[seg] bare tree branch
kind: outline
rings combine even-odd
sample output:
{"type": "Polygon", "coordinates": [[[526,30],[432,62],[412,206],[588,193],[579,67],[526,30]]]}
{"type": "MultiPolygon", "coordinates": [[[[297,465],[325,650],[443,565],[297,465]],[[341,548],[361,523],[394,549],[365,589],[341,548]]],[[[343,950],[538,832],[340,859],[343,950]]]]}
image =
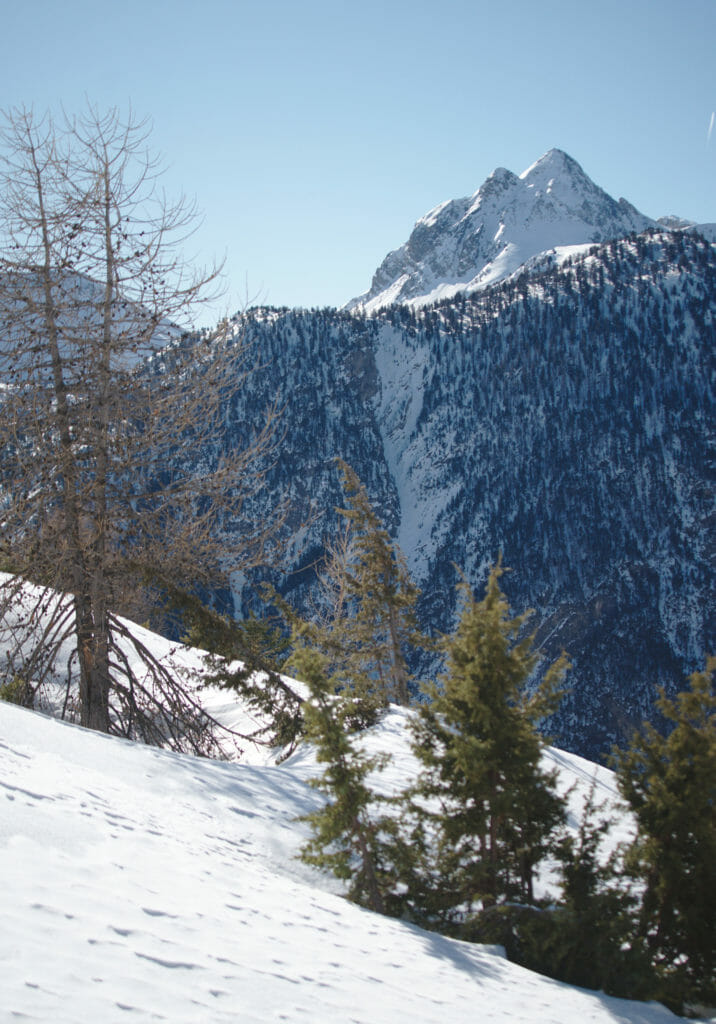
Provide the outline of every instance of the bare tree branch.
{"type": "MultiPolygon", "coordinates": [[[[277,409],[267,409],[264,426],[242,451],[222,450],[216,439],[236,393],[252,370],[251,354],[226,322],[200,340],[187,333],[196,304],[215,293],[220,269],[194,270],[180,251],[196,223],[196,209],[182,198],[171,203],[160,188],[160,166],[147,147],[147,123],[90,107],[84,115],[59,123],[21,108],[6,112],[0,159],[0,556],[10,572],[71,598],[71,611],[58,622],[57,643],[64,643],[71,622],[78,668],[80,723],[105,732],[140,733],[147,742],[179,743],[174,714],[198,710],[152,663],[151,651],[137,646],[168,706],[164,717],[115,642],[116,612],[138,613],[164,584],[226,588],[232,575],[266,561],[281,525],[281,509],[272,522],[253,523],[249,514],[276,445],[277,409]]],[[[54,624],[34,635],[39,650],[25,665],[39,685],[40,649],[50,651],[54,624]]],[[[194,740],[210,750],[204,719],[194,740]]]]}

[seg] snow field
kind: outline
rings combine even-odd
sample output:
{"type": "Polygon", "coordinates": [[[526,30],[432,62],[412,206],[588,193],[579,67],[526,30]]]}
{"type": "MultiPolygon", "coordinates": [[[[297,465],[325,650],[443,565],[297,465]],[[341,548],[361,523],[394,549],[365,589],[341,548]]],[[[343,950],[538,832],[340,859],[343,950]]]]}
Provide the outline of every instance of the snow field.
{"type": "MultiPolygon", "coordinates": [[[[632,1003],[570,988],[508,963],[496,949],[459,943],[357,908],[339,897],[337,884],[295,860],[307,828],[295,820],[323,798],[304,781],[316,770],[311,753],[303,748],[282,765],[219,763],[161,751],[94,734],[0,702],[0,868],[3,885],[0,960],[1,1020],[61,1024],[161,1021],[183,1024],[289,1021],[394,1024],[396,1020],[458,1024],[464,1021],[657,1024],[675,1018],[660,1006],[632,1003]]],[[[404,742],[404,711],[395,709],[368,737],[369,749],[393,749],[398,755],[383,782],[390,789],[400,784],[412,762],[404,742]]],[[[590,770],[588,763],[557,752],[566,781],[590,770]]],[[[608,789],[608,772],[599,784],[608,789]]]]}

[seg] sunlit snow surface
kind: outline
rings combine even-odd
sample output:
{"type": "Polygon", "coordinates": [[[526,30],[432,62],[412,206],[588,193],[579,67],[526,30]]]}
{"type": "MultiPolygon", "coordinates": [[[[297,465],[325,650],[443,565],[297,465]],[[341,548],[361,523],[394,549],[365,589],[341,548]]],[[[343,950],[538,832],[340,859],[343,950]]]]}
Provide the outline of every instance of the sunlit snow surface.
{"type": "MultiPolygon", "coordinates": [[[[165,1021],[177,1024],[272,1022],[440,1022],[626,1022],[653,1024],[676,1019],[662,1007],[622,1001],[561,985],[508,963],[497,950],[454,942],[355,907],[340,897],[337,884],[295,860],[307,828],[294,820],[322,799],[305,781],[316,770],[311,752],[303,748],[282,765],[266,764],[265,752],[256,751],[252,763],[219,763],[161,751],[94,734],[0,702],[0,876],[2,880],[2,932],[0,938],[0,1020],[48,1023],[165,1021]]],[[[395,709],[367,738],[371,749],[391,749],[397,759],[380,784],[389,790],[415,769],[403,735],[406,712],[395,709]]],[[[614,795],[610,773],[572,756],[553,751],[565,785],[576,778],[581,789],[571,797],[576,810],[596,769],[599,797],[614,795]]]]}

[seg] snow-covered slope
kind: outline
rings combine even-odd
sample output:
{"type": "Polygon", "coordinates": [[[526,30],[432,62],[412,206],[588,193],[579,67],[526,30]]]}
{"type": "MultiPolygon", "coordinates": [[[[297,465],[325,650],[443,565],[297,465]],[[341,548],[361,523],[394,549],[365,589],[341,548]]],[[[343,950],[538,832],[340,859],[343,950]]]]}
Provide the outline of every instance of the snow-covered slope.
{"type": "MultiPolygon", "coordinates": [[[[416,1024],[474,1022],[476,1018],[498,1022],[664,1024],[676,1018],[660,1006],[631,1003],[554,982],[506,962],[498,950],[455,942],[362,910],[343,900],[332,883],[294,859],[306,828],[295,819],[322,799],[304,780],[314,770],[311,755],[303,750],[282,766],[221,763],[174,754],[94,734],[0,702],[0,801],[0,871],[3,882],[0,981],[2,1020],[60,1024],[166,1021],[172,1024],[249,1024],[268,1021],[389,1024],[404,1018],[416,1024]]],[[[409,767],[402,737],[405,712],[394,711],[372,736],[371,745],[398,750],[392,783],[409,767]]],[[[589,763],[554,751],[566,785],[574,777],[584,789],[593,770],[589,763]]],[[[600,795],[613,795],[609,774],[600,768],[597,777],[600,795]]]]}
{"type": "Polygon", "coordinates": [[[695,233],[701,235],[713,244],[716,244],[716,223],[703,223],[701,224],[695,224],[686,229],[691,233],[695,233]]]}
{"type": "Polygon", "coordinates": [[[658,218],[658,224],[664,227],[668,230],[677,231],[684,231],[688,233],[694,233],[703,236],[712,243],[716,245],[716,223],[698,223],[681,218],[675,215],[669,215],[658,218]]]}
{"type": "Polygon", "coordinates": [[[485,288],[515,273],[527,260],[554,248],[602,242],[644,230],[657,223],[639,212],[624,199],[616,201],[591,181],[576,161],[559,149],[551,149],[518,177],[506,168],[497,168],[473,196],[442,203],[420,219],[405,244],[388,255],[376,272],[369,291],[349,302],[347,309],[362,308],[366,313],[397,302],[419,305],[450,297],[459,292],[485,288]]]}

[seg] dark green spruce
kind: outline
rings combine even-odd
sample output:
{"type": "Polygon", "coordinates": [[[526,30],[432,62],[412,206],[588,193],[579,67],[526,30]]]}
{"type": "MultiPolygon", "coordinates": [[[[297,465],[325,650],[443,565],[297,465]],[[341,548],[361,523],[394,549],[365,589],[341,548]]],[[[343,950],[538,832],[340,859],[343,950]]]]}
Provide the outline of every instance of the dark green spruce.
{"type": "Polygon", "coordinates": [[[443,642],[448,665],[439,687],[431,687],[415,721],[413,748],[423,767],[410,805],[418,823],[414,841],[422,834],[425,844],[425,870],[417,872],[411,883],[418,882],[414,909],[420,917],[421,901],[438,920],[460,922],[462,934],[469,934],[477,916],[506,901],[534,902],[533,881],[536,864],[545,856],[564,817],[564,805],[555,788],[555,774],[542,767],[541,756],[546,742],[536,726],[557,707],[567,662],[564,655],[549,668],[536,690],[527,688],[539,659],[532,635],[524,635],[525,615],[513,617],[499,583],[503,571],[499,563],[490,573],[484,598],[477,602],[466,582],[461,584],[462,612],[456,631],[443,642]]]}
{"type": "Polygon", "coordinates": [[[325,765],[322,774],[311,781],[314,786],[326,794],[329,800],[324,806],[306,816],[313,833],[300,853],[305,862],[327,870],[348,883],[348,898],[379,913],[386,913],[386,893],[392,884],[392,876],[386,871],[382,833],[383,824],[375,811],[376,800],[367,778],[385,764],[385,757],[367,755],[359,749],[355,736],[351,733],[350,720],[354,713],[350,695],[336,695],[336,681],[327,674],[327,658],[318,651],[298,646],[292,657],[292,670],[308,685],[310,696],[304,707],[306,738],[315,745],[318,763],[325,765]]]}
{"type": "Polygon", "coordinates": [[[666,737],[648,723],[633,739],[629,749],[617,752],[615,760],[620,790],[637,819],[637,837],[627,854],[627,867],[644,885],[638,934],[645,940],[659,977],[658,997],[678,1011],[699,1005],[716,1006],[716,696],[714,689],[715,658],[708,658],[705,671],[690,675],[689,688],[670,701],[662,691],[657,705],[670,726],[666,737]]]}

